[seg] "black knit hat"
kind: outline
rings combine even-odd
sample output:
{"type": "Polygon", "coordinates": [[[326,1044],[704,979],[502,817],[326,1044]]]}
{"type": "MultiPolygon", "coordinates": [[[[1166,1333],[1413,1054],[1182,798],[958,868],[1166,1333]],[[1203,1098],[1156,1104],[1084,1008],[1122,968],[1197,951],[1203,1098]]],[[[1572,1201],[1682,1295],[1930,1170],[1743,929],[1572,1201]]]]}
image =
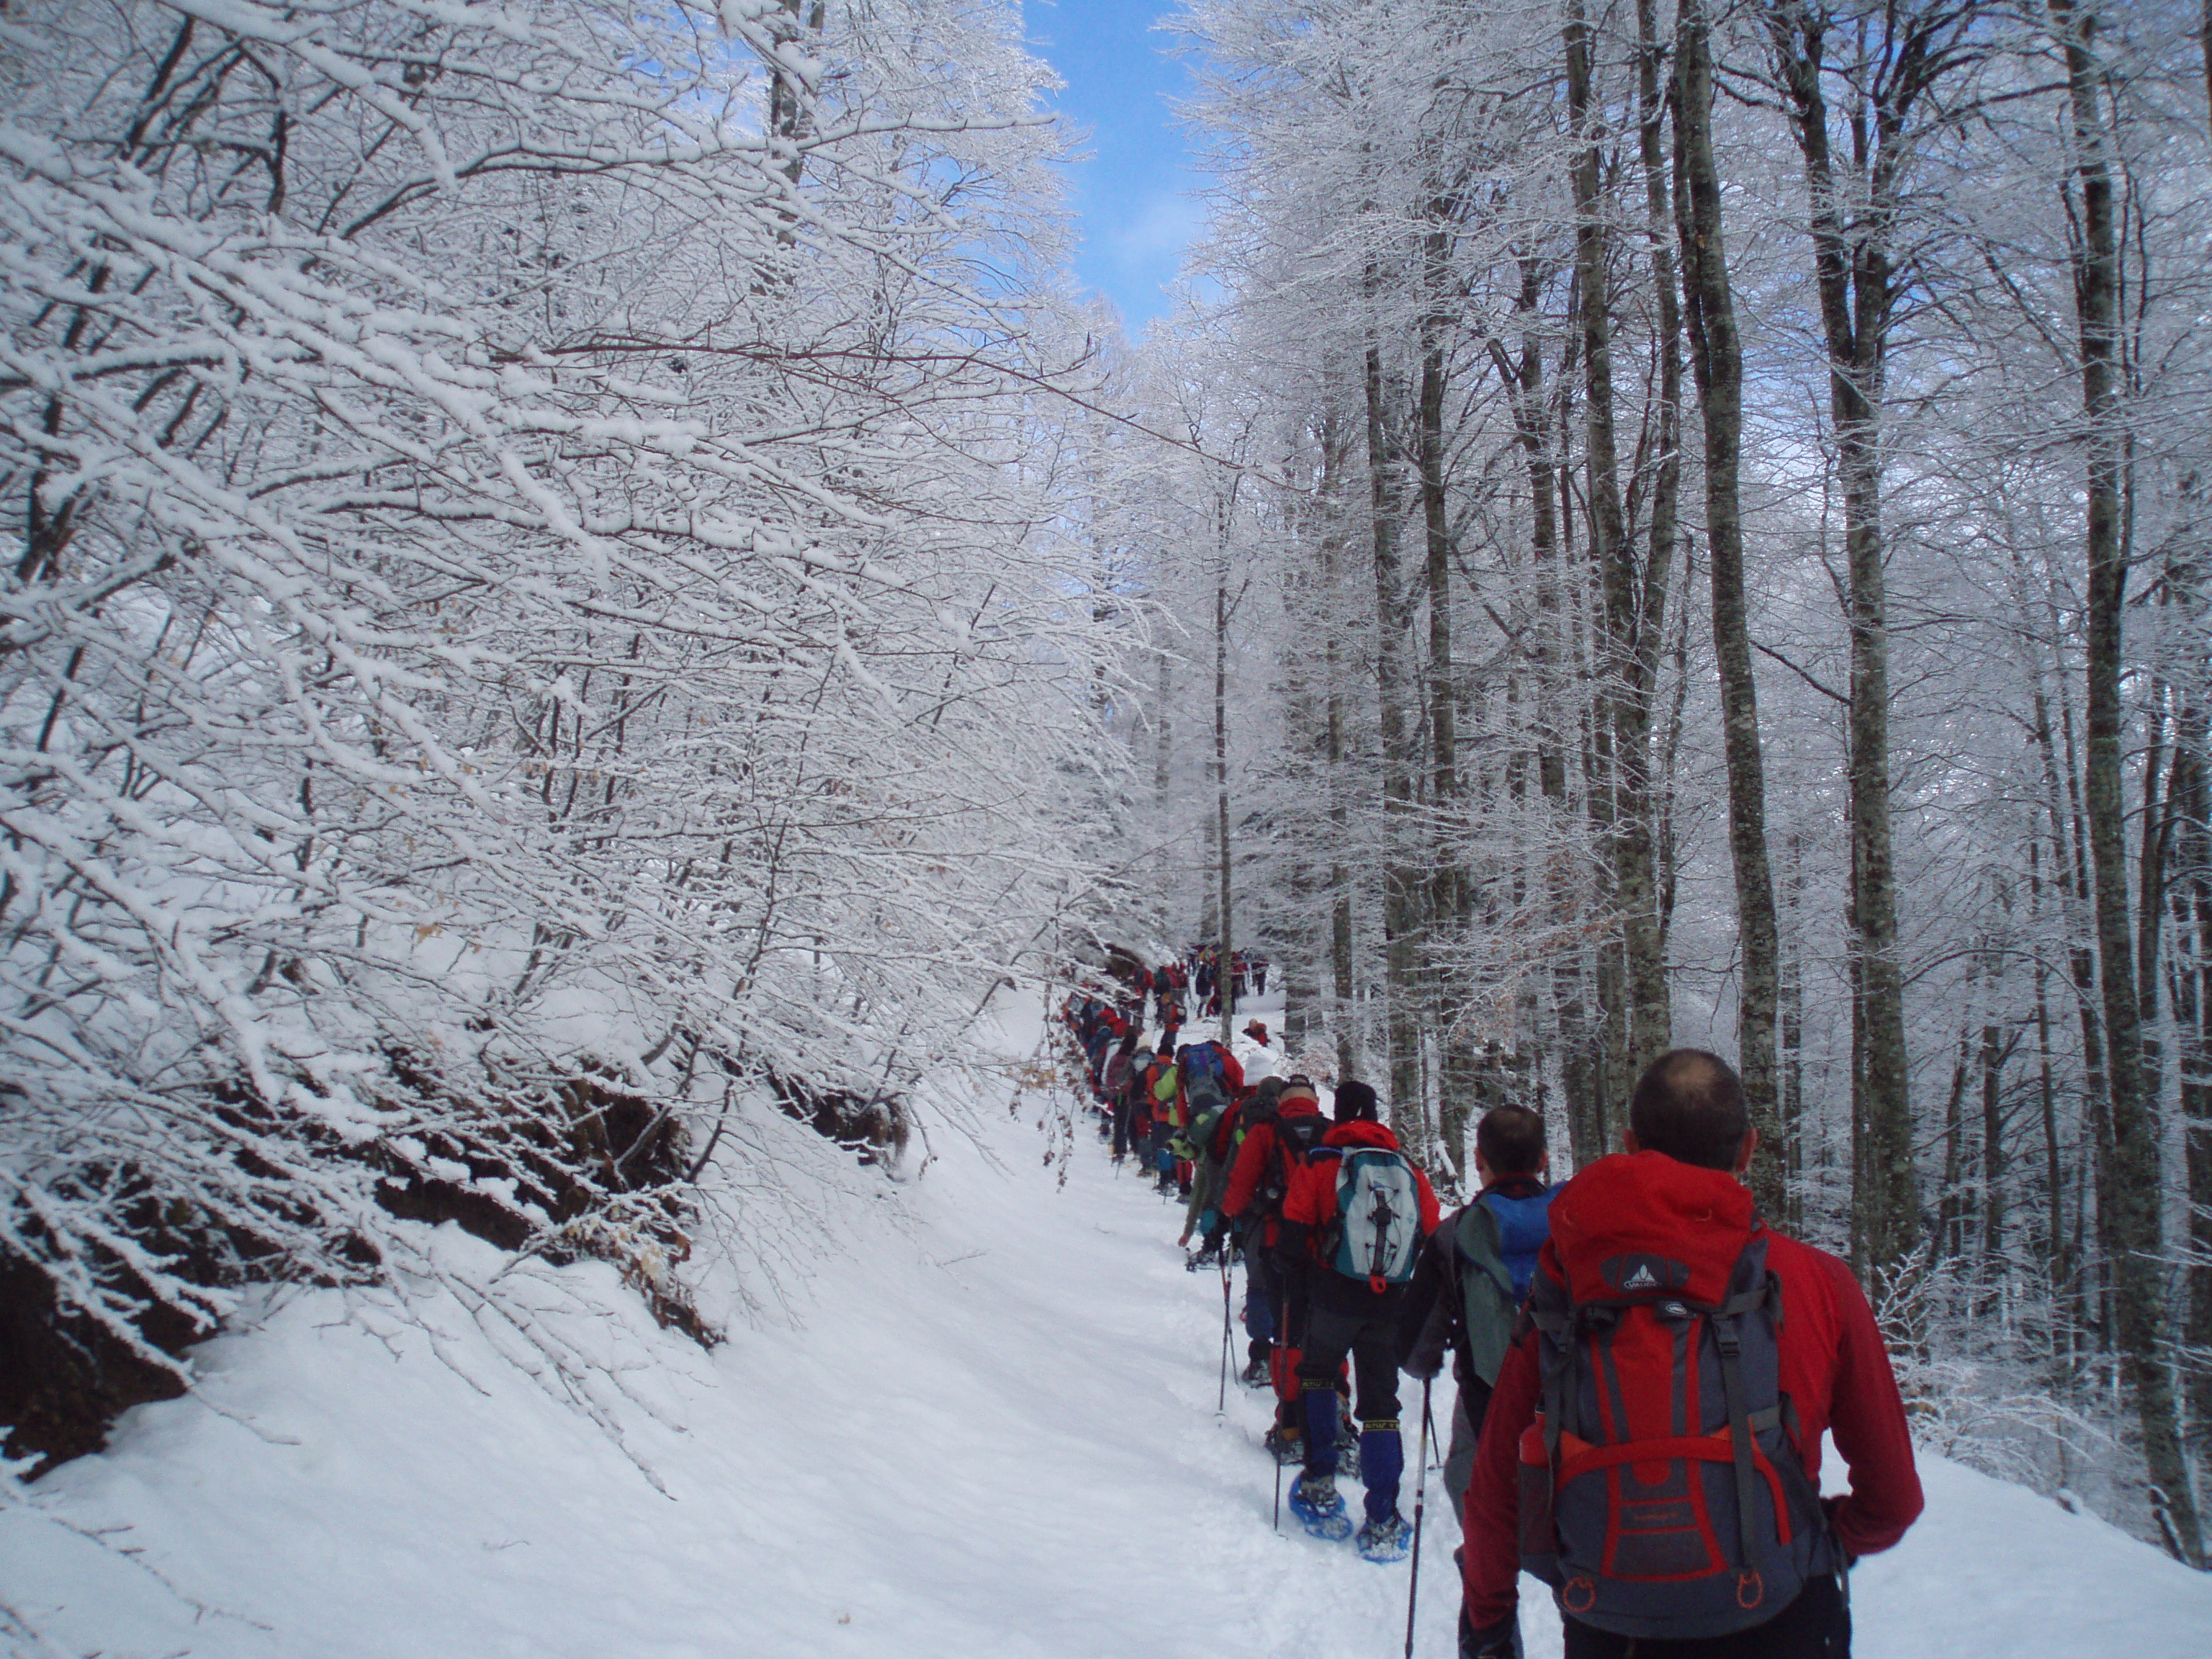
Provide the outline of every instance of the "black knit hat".
{"type": "Polygon", "coordinates": [[[1358,1121],[1375,1121],[1378,1117],[1377,1096],[1372,1085],[1356,1080],[1347,1080],[1339,1084],[1334,1090],[1334,1121],[1340,1125],[1358,1121]]]}

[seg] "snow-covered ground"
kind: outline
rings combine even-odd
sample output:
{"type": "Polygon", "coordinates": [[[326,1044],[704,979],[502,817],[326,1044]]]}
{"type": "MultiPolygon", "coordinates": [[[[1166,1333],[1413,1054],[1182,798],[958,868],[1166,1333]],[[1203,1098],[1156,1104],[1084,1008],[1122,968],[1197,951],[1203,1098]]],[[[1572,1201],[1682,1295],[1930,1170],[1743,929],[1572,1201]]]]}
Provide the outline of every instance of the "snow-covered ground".
{"type": "MultiPolygon", "coordinates": [[[[201,1395],[131,1413],[107,1452],[63,1468],[0,1515],[0,1603],[46,1636],[18,1653],[432,1659],[851,1656],[854,1659],[1219,1659],[1222,1655],[1379,1659],[1401,1647],[1408,1573],[1270,1526],[1274,1469],[1259,1446],[1265,1400],[1231,1386],[1226,1416],[1217,1417],[1220,1280],[1183,1272],[1172,1209],[1079,1137],[1064,1188],[1042,1164],[1033,1107],[1018,1121],[1000,1103],[980,1147],[950,1143],[905,1200],[912,1218],[859,1224],[850,1251],[820,1260],[790,1322],[742,1327],[711,1357],[637,1315],[597,1334],[636,1397],[618,1407],[629,1452],[502,1359],[457,1306],[442,1310],[444,1364],[420,1329],[346,1313],[334,1293],[302,1294],[271,1310],[260,1329],[209,1346],[201,1395]]],[[[1853,1582],[1859,1653],[1877,1659],[2201,1659],[2212,1650],[2212,1583],[2106,1525],[1958,1467],[1928,1460],[1929,1513],[1899,1550],[1864,1564],[1853,1582]]],[[[1440,1504],[1430,1507],[1417,1652],[1440,1659],[1453,1652],[1455,1523],[1440,1504]]],[[[1558,1652],[1556,1617],[1536,1594],[1523,1605],[1531,1655],[1558,1652]]],[[[629,1306],[605,1269],[580,1268],[595,1292],[629,1306]]]]}

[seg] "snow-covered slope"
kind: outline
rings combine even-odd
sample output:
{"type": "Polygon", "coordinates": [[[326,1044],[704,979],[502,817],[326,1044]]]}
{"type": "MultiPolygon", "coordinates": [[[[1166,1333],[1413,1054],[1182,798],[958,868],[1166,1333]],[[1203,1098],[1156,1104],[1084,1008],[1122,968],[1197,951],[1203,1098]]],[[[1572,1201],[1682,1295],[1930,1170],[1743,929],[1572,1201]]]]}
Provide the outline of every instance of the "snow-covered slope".
{"type": "MultiPolygon", "coordinates": [[[[422,1331],[347,1312],[333,1294],[302,1295],[271,1310],[261,1329],[210,1346],[201,1397],[133,1412],[106,1452],[58,1470],[0,1516],[0,1601],[46,1637],[23,1653],[489,1659],[492,1656],[944,1659],[1385,1656],[1402,1642],[1407,1574],[1270,1527],[1273,1467],[1258,1448],[1265,1404],[1231,1385],[1227,1416],[1216,1419],[1220,1280],[1185,1273],[1173,1243],[1180,1216],[1079,1139],[1064,1188],[1042,1164],[1035,1124],[999,1116],[984,1147],[949,1146],[909,1197],[912,1217],[820,1263],[790,1324],[740,1329],[711,1358],[643,1318],[579,1334],[623,1364],[625,1450],[506,1362],[458,1306],[443,1310],[442,1364],[422,1331]]],[[[2107,1526],[1954,1466],[1929,1462],[1928,1515],[1899,1550],[1864,1565],[1853,1584],[1862,1656],[2199,1659],[2212,1650],[2212,1584],[2107,1526]]],[[[1418,1653],[1452,1653],[1454,1522],[1430,1508],[1418,1653]]],[[[1558,1652],[1556,1617],[1535,1595],[1523,1606],[1532,1655],[1558,1652]]]]}

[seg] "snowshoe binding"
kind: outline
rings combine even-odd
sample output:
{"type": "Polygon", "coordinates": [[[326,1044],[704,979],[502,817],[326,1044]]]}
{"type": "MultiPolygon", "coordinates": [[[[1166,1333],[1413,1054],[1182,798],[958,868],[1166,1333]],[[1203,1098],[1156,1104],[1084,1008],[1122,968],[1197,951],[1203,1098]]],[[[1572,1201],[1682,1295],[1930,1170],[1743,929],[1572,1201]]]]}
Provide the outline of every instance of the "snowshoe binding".
{"type": "Polygon", "coordinates": [[[1337,1474],[1347,1478],[1362,1478],[1362,1472],[1359,1433],[1347,1423],[1340,1426],[1336,1446],[1337,1474]]]}
{"type": "Polygon", "coordinates": [[[1410,1525],[1395,1510],[1385,1516],[1370,1519],[1357,1533],[1354,1544],[1363,1559],[1376,1564],[1386,1565],[1405,1560],[1408,1555],[1412,1535],[1410,1525]]]}
{"type": "Polygon", "coordinates": [[[1268,1356],[1264,1352],[1253,1357],[1239,1374],[1239,1381],[1245,1387],[1255,1389],[1267,1389],[1271,1384],[1270,1363],[1268,1356]]]}
{"type": "Polygon", "coordinates": [[[1302,1466],[1304,1460],[1302,1437],[1278,1424],[1268,1430],[1263,1437],[1263,1445],[1274,1457],[1278,1464],[1286,1467],[1302,1466]]]}
{"type": "Polygon", "coordinates": [[[1334,1477],[1302,1475],[1292,1487],[1289,1501],[1291,1511],[1310,1534],[1328,1541],[1340,1541],[1352,1535],[1353,1526],[1341,1497],[1336,1492],[1334,1477]]]}

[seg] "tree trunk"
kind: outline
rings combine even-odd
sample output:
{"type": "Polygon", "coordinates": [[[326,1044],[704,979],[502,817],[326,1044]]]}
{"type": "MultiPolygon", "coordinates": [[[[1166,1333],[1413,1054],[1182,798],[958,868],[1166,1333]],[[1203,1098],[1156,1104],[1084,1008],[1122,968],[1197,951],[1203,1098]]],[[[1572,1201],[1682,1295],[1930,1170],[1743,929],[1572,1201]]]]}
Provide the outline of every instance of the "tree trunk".
{"type": "Polygon", "coordinates": [[[1431,755],[1431,842],[1426,969],[1441,1054],[1437,1129],[1455,1183],[1464,1185],[1468,1168],[1462,1142],[1475,1088],[1474,1052],[1457,1015],[1458,975],[1443,958],[1449,930],[1467,907],[1456,841],[1460,815],[1450,576],[1452,543],[1446,499],[1444,404],[1449,382],[1443,340],[1451,319],[1443,308],[1447,245],[1442,226],[1454,209],[1447,199],[1430,203],[1432,227],[1424,241],[1424,280],[1430,305],[1421,323],[1421,368],[1417,404],[1416,450],[1425,533],[1426,597],[1429,609],[1428,708],[1431,755]]]}
{"type": "MultiPolygon", "coordinates": [[[[2174,943],[2167,973],[2177,1040],[2191,1261],[2183,1305],[2183,1346],[2193,1357],[2185,1373],[2185,1449],[2202,1446],[2212,1427],[2212,789],[2207,777],[2208,716],[2200,689],[2185,696],[2175,721],[2173,760],[2168,790],[2168,818],[2173,828],[2172,878],[2166,891],[2174,943]]],[[[2201,654],[2203,640],[2191,630],[2201,654]]]]}
{"type": "Polygon", "coordinates": [[[1656,836],[1656,799],[1652,766],[1653,712],[1677,539],[1680,465],[1681,320],[1673,246],[1672,184],[1665,139],[1666,102],[1658,70],[1664,52],[1657,36],[1656,0],[1638,0],[1639,151],[1646,191],[1647,235],[1656,314],[1657,410],[1650,483],[1648,553],[1639,574],[1626,536],[1620,550],[1632,596],[1622,656],[1626,681],[1618,706],[1615,749],[1619,778],[1620,890],[1629,1024],[1627,1077],[1631,1080],[1671,1043],[1671,1016],[1656,836]]]}
{"type": "Polygon", "coordinates": [[[1225,547],[1217,586],[1214,693],[1214,765],[1217,797],[1217,830],[1219,923],[1217,950],[1217,981],[1221,1008],[1220,1039],[1224,1048],[1230,1046],[1235,1008],[1235,976],[1233,969],[1232,859],[1227,769],[1226,717],[1226,665],[1230,628],[1225,547]]]}
{"type": "MultiPolygon", "coordinates": [[[[1796,1093],[1787,1116],[1777,1113],[1775,1038],[1778,985],[1775,902],[1766,844],[1763,761],[1745,590],[1740,493],[1742,361],[1726,257],[1721,194],[1711,139],[1713,74],[1704,0],[1681,0],[1678,32],[1677,125],[1685,212],[1680,218],[1685,305],[1705,436],[1706,532],[1716,662],[1720,681],[1729,805],[1729,834],[1742,964],[1737,1001],[1740,1067],[1753,1125],[1768,1150],[1751,1168],[1752,1191],[1765,1214],[1792,1216],[1786,1176],[1797,1167],[1796,1093]]],[[[1792,1066],[1799,1040],[1792,1034],[1792,1066]]]]}
{"type": "Polygon", "coordinates": [[[2176,933],[2176,1022],[2182,1034],[2181,1086],[2191,1255],[2185,1344],[2197,1357],[2188,1375],[2186,1444],[2203,1446],[2212,1433],[2212,788],[2207,787],[2206,714],[2197,708],[2184,723],[2188,787],[2179,801],[2179,874],[2172,901],[2176,933]]]}
{"type": "MultiPolygon", "coordinates": [[[[1768,1161],[1782,1168],[1782,1214],[1786,1227],[1794,1231],[1802,1227],[1803,1116],[1803,964],[1802,933],[1805,883],[1801,839],[1793,835],[1786,843],[1788,934],[1786,945],[1778,950],[1775,1015],[1780,1041],[1775,1071],[1781,1146],[1768,1161]]],[[[1753,1172],[1754,1194],[1759,1191],[1759,1174],[1755,1164],[1753,1172]]]]}
{"type": "MultiPolygon", "coordinates": [[[[2069,1304],[2070,1273],[2066,1246],[2063,1157],[2057,1109],[2048,993],[2049,971],[2039,950],[2035,956],[2033,975],[2037,1044],[2038,1086],[2044,1147],[2047,1211],[2045,1255],[2054,1310],[2054,1329],[2062,1321],[2069,1304]]],[[[2029,843],[2031,912],[2038,939],[2041,938],[2042,888],[2040,837],[2029,843]]]]}
{"type": "Polygon", "coordinates": [[[1911,100],[1926,86],[1901,73],[1880,82],[1886,102],[1879,111],[1853,110],[1855,130],[1870,125],[1880,135],[1870,155],[1850,157],[1860,175],[1842,182],[1830,149],[1823,64],[1825,16],[1809,8],[1771,12],[1779,62],[1791,100],[1808,180],[1816,283],[1830,373],[1830,399],[1845,521],[1850,672],[1849,782],[1856,956],[1860,977],[1862,1186],[1855,1194],[1868,1269],[1879,1279],[1893,1279],[1905,1269],[1920,1242],[1920,1213],[1905,1029],[1887,763],[1888,664],[1880,428],[1886,348],[1896,293],[1887,234],[1899,209],[1903,133],[1911,100]]]}
{"type": "Polygon", "coordinates": [[[2208,118],[2212,118],[2212,0],[2203,0],[2199,36],[2201,54],[2208,94],[2208,118]]]}
{"type": "Polygon", "coordinates": [[[1626,1073],[1638,1042],[1626,995],[1629,975],[1624,952],[1628,912],[1648,910],[1651,896],[1649,836],[1638,839],[1621,811],[1621,757],[1617,750],[1633,674],[1632,645],[1638,606],[1632,550],[1627,545],[1620,492],[1614,418],[1606,228],[1601,174],[1601,123],[1593,108],[1592,38],[1582,0],[1568,0],[1565,27],[1568,113],[1577,139],[1571,179],[1576,222],[1577,304],[1583,375],[1585,459],[1591,562],[1600,585],[1591,731],[1589,812],[1605,853],[1609,927],[1598,945],[1598,981],[1606,1059],[1600,1086],[1610,1143],[1625,1124],[1626,1073]]]}
{"type": "Polygon", "coordinates": [[[2075,270],[2087,443],[2086,760],[2083,784],[2089,836],[2112,1119],[2110,1203],[2117,1319],[2124,1367],[2135,1395],[2153,1500],[2174,1554],[2192,1565],[2201,1558],[2198,1522],[2181,1449],[2172,1380],[2160,1352],[2163,1292],[2157,1118],[2142,1057],[2142,1024],[2127,882],[2124,787],[2123,633],[2127,568],[2120,522],[2122,451],[2118,380],[2119,259],[2113,187],[2106,158],[2098,66],[2091,51],[2095,19],[2068,0],[2051,0],[2050,11],[2066,52],[2081,224],[2075,270]]]}
{"type": "Polygon", "coordinates": [[[1157,675],[1153,779],[1156,832],[1163,845],[1155,870],[1156,894],[1164,896],[1170,891],[1170,855],[1164,832],[1174,805],[1171,796],[1172,680],[1172,655],[1164,645],[1156,651],[1157,675]]]}
{"type": "Polygon", "coordinates": [[[1417,1014],[1419,942],[1418,874],[1412,866],[1413,759],[1407,719],[1407,608],[1398,544],[1398,506],[1380,346],[1370,338],[1364,358],[1368,467],[1377,623],[1376,664],[1384,794],[1384,917],[1388,1003],[1385,1011],[1389,1116],[1401,1139],[1417,1139],[1420,1121],[1419,1030],[1417,1014]]]}
{"type": "MultiPolygon", "coordinates": [[[[2011,1050],[1994,1018],[1984,1018],[1978,1057],[1982,1112],[1981,1204],[1982,1235],[1980,1243],[1982,1283],[1993,1287],[2000,1283],[2004,1273],[2007,1217],[2006,1189],[2007,1164],[2002,1130],[2002,1072],[2011,1050]]],[[[1996,1000],[1993,982],[1990,1003],[1993,1010],[1996,1000]]],[[[1993,960],[1989,969],[1993,976],[1997,969],[1993,960]]]]}
{"type": "MultiPolygon", "coordinates": [[[[2110,1114],[2102,1023],[2097,1009],[2094,958],[2087,916],[2087,866],[2078,811],[2069,805],[2078,791],[2070,700],[2062,703],[2065,737],[2063,778],[2059,749],[2053,732],[2043,664],[2036,663],[2033,708],[2051,837],[2053,877],[2069,950],[2069,969],[2083,1054],[2083,1115],[2088,1127],[2098,1191],[2101,1192],[2110,1114]]],[[[2100,1330],[2105,1328],[2101,1298],[2094,1293],[2084,1252],[2066,1247],[2060,1280],[2073,1319],[2100,1330]]],[[[2063,640],[2046,593],[2046,619],[2054,648],[2063,640]]],[[[2106,1209],[2100,1200],[2097,1209],[2100,1249],[2106,1209]]],[[[2063,1194],[2054,1191],[2054,1218],[2063,1207],[2063,1194]]],[[[2084,1216],[2076,1212],[2075,1231],[2081,1231],[2084,1216]]]]}
{"type": "MultiPolygon", "coordinates": [[[[1540,304],[1543,283],[1542,264],[1534,253],[1522,254],[1516,309],[1522,344],[1516,362],[1494,337],[1489,343],[1494,363],[1513,393],[1514,417],[1528,475],[1531,509],[1530,550],[1538,609],[1531,657],[1535,684],[1532,720],[1539,789],[1555,822],[1564,824],[1571,807],[1567,791],[1565,711],[1567,707],[1559,507],[1561,468],[1554,451],[1545,380],[1540,304]]],[[[1568,860],[1555,856],[1543,862],[1548,922],[1555,935],[1549,975],[1562,1096],[1573,1159],[1577,1167],[1603,1152],[1588,1129],[1595,1113],[1588,1069],[1579,949],[1570,945],[1576,920],[1577,884],[1568,860]]]]}
{"type": "MultiPolygon", "coordinates": [[[[1335,1050],[1337,1079],[1352,1076],[1355,1054],[1352,1020],[1354,988],[1352,945],[1352,897],[1348,844],[1350,785],[1347,778],[1342,629],[1332,624],[1325,627],[1326,731],[1331,850],[1330,882],[1330,1029],[1335,1050]]],[[[1332,617],[1340,613],[1340,530],[1333,523],[1322,544],[1322,583],[1325,611],[1332,617]]],[[[1325,478],[1337,469],[1325,466],[1325,478]]],[[[1332,448],[1332,461],[1342,450],[1332,448]]],[[[1334,492],[1328,492],[1334,513],[1334,492]]]]}

